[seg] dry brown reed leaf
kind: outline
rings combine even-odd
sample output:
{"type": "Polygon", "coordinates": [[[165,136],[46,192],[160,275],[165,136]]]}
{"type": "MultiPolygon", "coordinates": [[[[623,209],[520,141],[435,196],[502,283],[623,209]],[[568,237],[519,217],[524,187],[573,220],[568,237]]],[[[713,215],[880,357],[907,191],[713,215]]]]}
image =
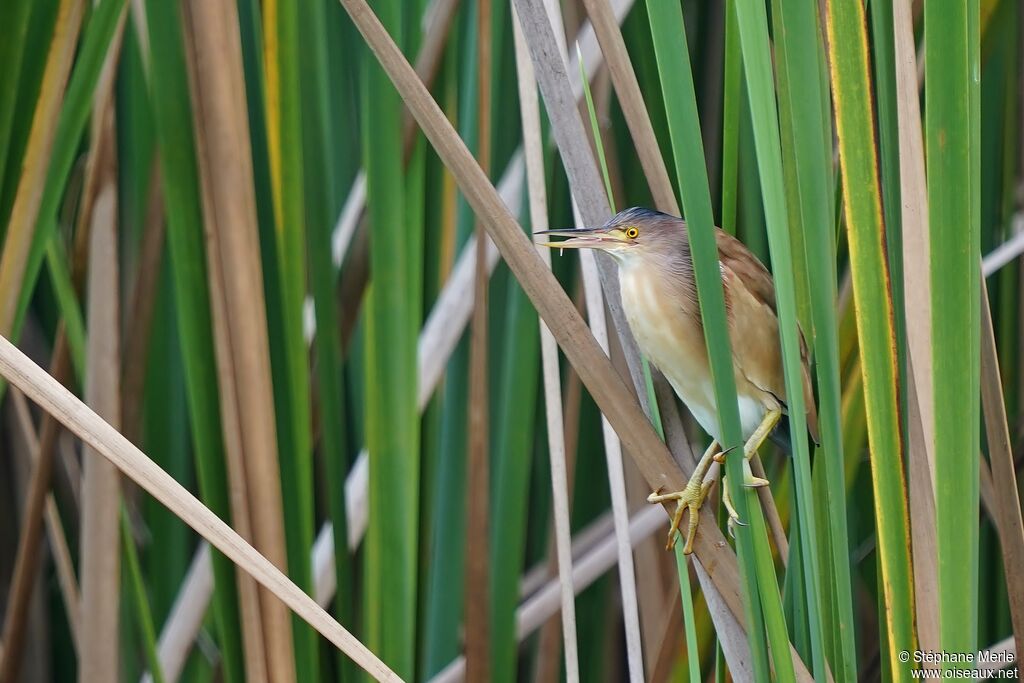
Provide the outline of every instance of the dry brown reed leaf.
{"type": "Polygon", "coordinates": [[[894,47],[899,144],[904,306],[906,318],[907,355],[908,441],[907,445],[910,515],[918,635],[922,649],[937,651],[939,644],[938,567],[934,491],[934,411],[932,383],[931,300],[928,224],[928,209],[913,22],[909,2],[893,2],[894,47]]]}
{"type": "MultiPolygon", "coordinates": [[[[232,518],[241,534],[280,569],[286,569],[286,550],[270,363],[258,237],[256,203],[237,7],[233,3],[187,2],[183,4],[186,50],[203,208],[214,335],[226,459],[230,483],[232,518]]],[[[260,590],[248,577],[238,577],[247,678],[285,682],[295,679],[295,665],[290,614],[267,590],[260,590]]]]}

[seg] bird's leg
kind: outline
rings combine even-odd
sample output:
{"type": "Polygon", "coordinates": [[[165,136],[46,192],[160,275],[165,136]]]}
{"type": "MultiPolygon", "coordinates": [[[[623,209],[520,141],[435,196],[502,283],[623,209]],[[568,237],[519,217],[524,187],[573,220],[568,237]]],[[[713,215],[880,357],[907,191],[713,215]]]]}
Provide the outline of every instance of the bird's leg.
{"type": "Polygon", "coordinates": [[[769,482],[765,479],[753,475],[750,469],[749,461],[756,454],[763,443],[775,428],[781,419],[782,413],[780,409],[776,408],[767,412],[759,425],[747,440],[744,447],[744,485],[750,487],[768,486],[769,482]]]}
{"type": "MultiPolygon", "coordinates": [[[[767,486],[769,483],[766,479],[754,476],[751,471],[749,461],[758,451],[760,447],[776,426],[781,418],[782,412],[778,409],[772,409],[767,412],[759,425],[744,444],[744,486],[753,487],[767,486]]],[[[715,460],[720,463],[725,463],[726,451],[716,455],[715,460]]]]}
{"type": "Polygon", "coordinates": [[[712,441],[697,465],[687,485],[683,490],[666,494],[661,494],[657,491],[648,496],[648,503],[659,503],[670,500],[676,500],[676,509],[673,515],[667,542],[666,549],[672,548],[676,540],[675,532],[680,530],[683,513],[689,509],[689,522],[684,554],[691,554],[699,518],[699,511],[713,482],[703,482],[704,478],[719,448],[717,441],[712,441]]]}

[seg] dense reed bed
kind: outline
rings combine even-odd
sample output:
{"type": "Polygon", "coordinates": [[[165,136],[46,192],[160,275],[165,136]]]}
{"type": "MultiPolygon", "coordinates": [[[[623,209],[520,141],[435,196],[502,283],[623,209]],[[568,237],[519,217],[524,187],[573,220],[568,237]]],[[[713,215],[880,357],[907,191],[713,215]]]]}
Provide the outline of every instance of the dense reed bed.
{"type": "Polygon", "coordinates": [[[1024,423],[1023,139],[1024,11],[1016,0],[932,1],[460,0],[4,0],[0,13],[0,680],[276,681],[360,680],[483,681],[905,681],[933,669],[984,669],[1013,677],[1024,634],[1024,527],[1017,484],[1024,423]],[[739,237],[772,271],[793,445],[791,458],[767,445],[753,465],[772,487],[746,489],[739,457],[721,465],[742,524],[731,538],[717,485],[702,514],[692,556],[665,549],[666,511],[645,502],[652,489],[681,490],[709,439],[629,333],[613,261],[589,252],[560,254],[535,244],[530,233],[554,227],[602,225],[618,209],[638,205],[685,217],[724,449],[743,443],[715,227],[739,237]],[[821,443],[806,438],[799,330],[806,336],[821,443]]]}

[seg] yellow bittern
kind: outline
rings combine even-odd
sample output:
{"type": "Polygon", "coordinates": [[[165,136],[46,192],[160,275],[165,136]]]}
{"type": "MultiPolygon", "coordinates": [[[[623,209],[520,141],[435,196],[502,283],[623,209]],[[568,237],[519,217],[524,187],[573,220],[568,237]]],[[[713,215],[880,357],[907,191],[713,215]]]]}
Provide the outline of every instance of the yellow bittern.
{"type": "MultiPolygon", "coordinates": [[[[618,263],[622,308],[642,354],[664,374],[681,400],[713,440],[684,490],[665,494],[656,492],[647,499],[654,504],[675,499],[677,503],[668,535],[671,547],[685,511],[690,511],[685,553],[691,553],[700,509],[713,482],[704,480],[713,460],[722,461],[719,445],[722,440],[685,222],[680,218],[643,208],[629,208],[615,215],[603,227],[545,231],[541,234],[570,239],[545,246],[561,248],[588,248],[606,251],[618,263]]],[[[763,486],[769,483],[752,475],[749,461],[768,437],[789,452],[790,448],[786,398],[773,280],[767,269],[741,242],[716,227],[715,232],[732,349],[733,365],[743,437],[745,485],[763,486]]],[[[806,421],[811,438],[817,443],[817,417],[811,384],[807,348],[801,332],[800,336],[806,421]]],[[[739,519],[726,494],[722,494],[732,523],[739,519]]]]}

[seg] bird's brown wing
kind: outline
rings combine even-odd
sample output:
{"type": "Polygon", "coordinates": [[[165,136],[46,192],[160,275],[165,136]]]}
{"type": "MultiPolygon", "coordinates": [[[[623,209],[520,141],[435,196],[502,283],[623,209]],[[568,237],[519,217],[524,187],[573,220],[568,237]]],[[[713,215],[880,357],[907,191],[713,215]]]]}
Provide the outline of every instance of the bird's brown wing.
{"type": "MultiPolygon", "coordinates": [[[[776,301],[773,280],[767,268],[736,238],[716,228],[716,239],[726,292],[726,298],[736,362],[748,380],[784,401],[786,396],[778,337],[778,325],[776,301]],[[765,331],[771,336],[768,340],[764,338],[765,331]]],[[[799,329],[806,419],[808,430],[815,443],[819,442],[816,405],[810,378],[810,355],[803,332],[799,329]]]]}

